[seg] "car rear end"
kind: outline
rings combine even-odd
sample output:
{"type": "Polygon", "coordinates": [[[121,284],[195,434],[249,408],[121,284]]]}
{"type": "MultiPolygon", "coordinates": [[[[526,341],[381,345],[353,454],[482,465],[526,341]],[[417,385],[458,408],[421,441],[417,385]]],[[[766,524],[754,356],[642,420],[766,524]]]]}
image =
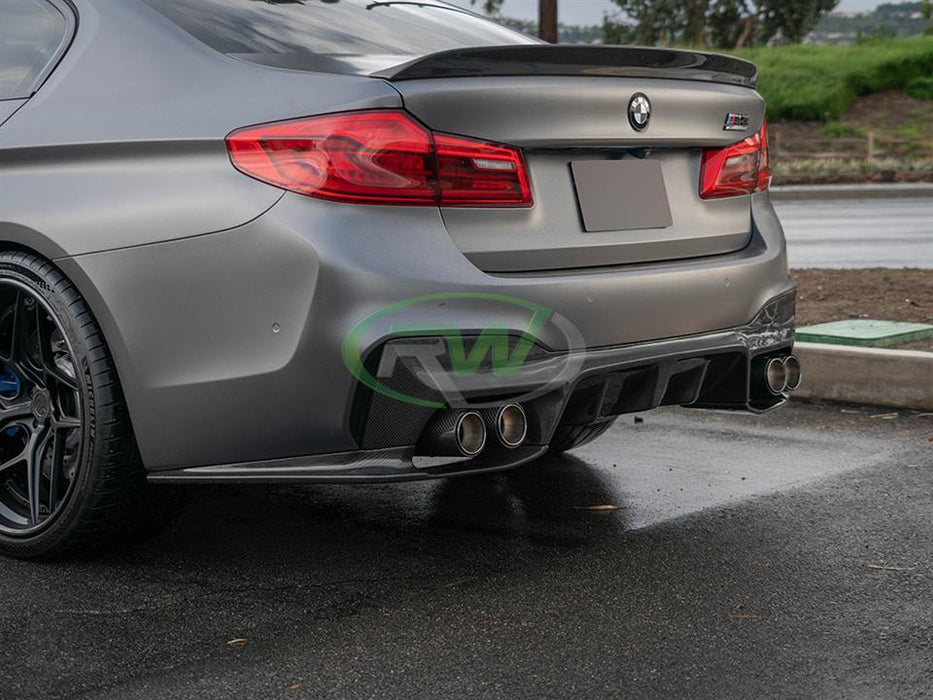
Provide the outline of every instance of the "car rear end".
{"type": "MultiPolygon", "coordinates": [[[[96,290],[115,289],[130,276],[136,285],[133,295],[108,310],[115,328],[128,327],[170,274],[212,293],[188,296],[197,317],[227,327],[232,309],[257,297],[292,297],[256,322],[269,328],[228,345],[224,376],[176,369],[199,364],[175,346],[173,369],[156,378],[137,365],[126,392],[151,478],[168,480],[405,479],[506,468],[533,459],[559,440],[604,425],[614,416],[664,405],[767,411],[782,404],[797,380],[793,358],[794,288],[787,271],[783,233],[770,203],[765,109],[752,65],[734,59],[678,50],[546,46],[439,3],[362,3],[262,6],[247,2],[146,2],[248,75],[304,75],[310,95],[319,75],[365,78],[380,90],[378,103],[283,114],[271,120],[244,119],[224,135],[230,170],[283,195],[266,212],[219,235],[162,242],[155,258],[147,246],[80,259],[80,273],[96,290]],[[337,12],[367,40],[342,54],[299,35],[301,26],[332,35],[337,12]],[[209,412],[208,440],[174,442],[170,450],[161,439],[209,412]],[[377,23],[385,35],[366,34],[374,11],[393,21],[377,23]],[[248,286],[230,273],[249,266],[248,286]],[[424,41],[425,20],[438,30],[424,41]]],[[[161,335],[183,341],[199,331],[165,317],[161,335]]],[[[125,333],[119,351],[132,357],[134,340],[125,333]]]]}

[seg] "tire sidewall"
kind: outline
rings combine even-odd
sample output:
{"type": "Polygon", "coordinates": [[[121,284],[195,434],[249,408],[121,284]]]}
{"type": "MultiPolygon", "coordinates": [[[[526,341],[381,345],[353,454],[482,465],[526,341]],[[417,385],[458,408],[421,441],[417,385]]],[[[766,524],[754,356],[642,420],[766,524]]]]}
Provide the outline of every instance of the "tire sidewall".
{"type": "Polygon", "coordinates": [[[29,257],[17,260],[15,254],[0,253],[0,285],[10,280],[24,286],[45,303],[66,339],[75,368],[82,418],[81,435],[82,441],[76,479],[65,502],[51,524],[37,532],[20,536],[0,533],[0,546],[6,550],[53,550],[67,535],[76,519],[80,517],[89,496],[97,462],[97,417],[96,413],[97,393],[90,368],[87,341],[74,316],[74,312],[62,294],[68,282],[59,274],[50,274],[50,265],[29,257]]]}

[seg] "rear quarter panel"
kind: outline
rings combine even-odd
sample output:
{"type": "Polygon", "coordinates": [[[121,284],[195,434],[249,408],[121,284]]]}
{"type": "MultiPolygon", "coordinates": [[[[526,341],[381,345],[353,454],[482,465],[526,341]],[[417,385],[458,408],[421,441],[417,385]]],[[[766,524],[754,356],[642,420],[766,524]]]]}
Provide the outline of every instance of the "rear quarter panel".
{"type": "Polygon", "coordinates": [[[381,80],[262,68],[225,57],[203,45],[136,0],[100,3],[78,0],[79,28],[69,51],[42,89],[0,128],[0,240],[31,246],[53,258],[182,238],[234,228],[262,214],[281,197],[281,191],[251,179],[232,169],[224,144],[224,136],[239,126],[332,111],[401,105],[398,93],[381,80]]]}

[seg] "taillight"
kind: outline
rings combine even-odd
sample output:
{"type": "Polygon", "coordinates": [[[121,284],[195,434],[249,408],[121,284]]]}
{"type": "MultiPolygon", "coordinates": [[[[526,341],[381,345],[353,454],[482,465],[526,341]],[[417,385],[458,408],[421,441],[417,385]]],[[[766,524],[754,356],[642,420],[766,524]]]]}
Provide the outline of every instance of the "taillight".
{"type": "Polygon", "coordinates": [[[768,189],[771,182],[770,161],[768,151],[767,127],[764,123],[758,133],[738,143],[719,149],[709,149],[703,152],[700,179],[700,195],[702,199],[711,199],[750,194],[768,189]]]}
{"type": "Polygon", "coordinates": [[[509,146],[432,132],[405,112],[396,110],[373,110],[278,122],[236,130],[226,138],[232,164],[246,175],[290,191],[326,200],[366,204],[440,206],[531,206],[532,198],[527,171],[521,151],[509,146]]]}

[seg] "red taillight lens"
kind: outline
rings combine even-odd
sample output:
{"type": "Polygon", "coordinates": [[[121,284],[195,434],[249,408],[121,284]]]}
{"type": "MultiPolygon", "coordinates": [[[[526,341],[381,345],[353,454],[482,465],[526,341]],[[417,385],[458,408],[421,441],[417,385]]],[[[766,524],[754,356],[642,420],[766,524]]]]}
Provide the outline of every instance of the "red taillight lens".
{"type": "Polygon", "coordinates": [[[441,134],[434,134],[437,161],[440,202],[443,206],[491,205],[528,205],[532,203],[531,191],[522,154],[519,149],[441,134]]]}
{"type": "Polygon", "coordinates": [[[302,119],[244,128],[233,132],[227,138],[227,146],[234,167],[247,175],[284,189],[327,200],[369,204],[449,206],[529,206],[533,201],[522,152],[512,147],[432,132],[405,112],[393,110],[376,110],[302,119]]]}
{"type": "Polygon", "coordinates": [[[319,198],[348,202],[411,204],[435,204],[437,195],[432,136],[429,131],[400,112],[361,112],[357,113],[274,123],[237,130],[227,137],[227,146],[234,166],[247,175],[284,189],[319,198]]]}
{"type": "Polygon", "coordinates": [[[770,161],[768,151],[767,126],[763,124],[760,131],[754,135],[740,142],[721,149],[710,149],[703,152],[700,179],[700,195],[702,199],[711,199],[750,194],[768,189],[771,181],[770,161]]]}

